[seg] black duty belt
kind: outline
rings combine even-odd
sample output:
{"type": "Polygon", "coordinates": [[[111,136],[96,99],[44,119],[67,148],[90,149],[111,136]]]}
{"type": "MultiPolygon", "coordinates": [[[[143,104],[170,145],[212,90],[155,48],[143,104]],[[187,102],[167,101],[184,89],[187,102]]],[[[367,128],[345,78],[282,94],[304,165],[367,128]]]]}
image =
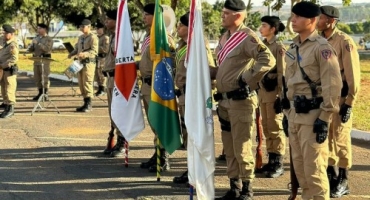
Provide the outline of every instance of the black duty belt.
{"type": "Polygon", "coordinates": [[[105,78],[106,77],[114,77],[115,73],[115,70],[114,69],[109,71],[104,71],[102,72],[105,78]]]}
{"type": "Polygon", "coordinates": [[[215,93],[213,96],[215,101],[231,99],[236,100],[243,100],[249,97],[256,95],[256,93],[254,90],[252,91],[248,88],[250,87],[242,87],[244,88],[239,88],[233,91],[221,93],[215,93]]]}
{"type": "Polygon", "coordinates": [[[145,83],[150,86],[152,85],[152,76],[148,75],[150,76],[145,76],[147,77],[142,78],[143,83],[145,83]]]}
{"type": "Polygon", "coordinates": [[[293,103],[295,110],[296,113],[309,113],[309,111],[317,109],[319,109],[321,104],[323,101],[323,97],[317,97],[309,99],[308,99],[303,95],[299,96],[294,96],[294,100],[293,103]]]}
{"type": "Polygon", "coordinates": [[[107,54],[105,53],[99,53],[98,56],[100,58],[105,58],[107,54]]]}
{"type": "Polygon", "coordinates": [[[175,89],[175,94],[178,98],[179,97],[185,94],[186,86],[185,84],[182,88],[183,89],[175,89]]]}

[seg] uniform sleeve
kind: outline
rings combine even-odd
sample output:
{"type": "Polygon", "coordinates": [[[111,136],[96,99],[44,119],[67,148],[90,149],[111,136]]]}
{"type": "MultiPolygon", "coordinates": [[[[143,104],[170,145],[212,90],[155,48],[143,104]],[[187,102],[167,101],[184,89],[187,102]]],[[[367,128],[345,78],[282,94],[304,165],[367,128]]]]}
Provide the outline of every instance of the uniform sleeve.
{"type": "Polygon", "coordinates": [[[271,68],[275,66],[276,62],[276,60],[270,50],[263,44],[261,40],[253,36],[250,36],[245,39],[244,50],[248,57],[253,58],[255,62],[251,69],[246,70],[242,75],[243,80],[247,83],[252,90],[254,90],[258,88],[257,84],[262,78],[271,68]]]}
{"type": "Polygon", "coordinates": [[[98,52],[104,53],[108,53],[109,47],[109,37],[107,36],[103,36],[102,39],[103,40],[101,44],[103,44],[99,46],[99,50],[98,52]]]}
{"type": "Polygon", "coordinates": [[[286,50],[284,46],[285,45],[279,44],[277,49],[276,56],[276,62],[278,79],[278,94],[280,98],[282,98],[281,97],[283,90],[282,78],[284,75],[286,66],[285,59],[285,54],[286,50]]]}
{"type": "Polygon", "coordinates": [[[91,35],[90,39],[89,43],[90,41],[90,48],[85,51],[84,50],[85,57],[93,58],[93,57],[97,56],[98,52],[99,45],[98,38],[96,35],[91,35]]]}
{"type": "Polygon", "coordinates": [[[72,56],[76,55],[78,51],[78,44],[80,40],[80,38],[79,38],[77,43],[75,44],[74,49],[72,52],[71,51],[69,55],[72,56]]]}
{"type": "Polygon", "coordinates": [[[343,41],[342,52],[342,61],[344,69],[344,76],[346,81],[348,85],[348,95],[345,102],[346,104],[351,106],[353,105],[359,90],[360,82],[360,65],[359,56],[356,45],[350,40],[345,40],[343,41]]]}
{"type": "Polygon", "coordinates": [[[10,67],[16,64],[18,60],[19,51],[18,46],[19,45],[17,45],[13,42],[7,47],[6,47],[7,49],[5,50],[9,51],[9,57],[4,64],[1,65],[3,69],[6,68],[10,67]]]}
{"type": "Polygon", "coordinates": [[[36,45],[39,45],[40,49],[45,52],[50,52],[52,50],[53,42],[52,38],[48,37],[45,42],[46,43],[41,43],[41,42],[36,45]]]}
{"type": "Polygon", "coordinates": [[[323,102],[320,107],[321,111],[319,118],[324,121],[329,122],[330,117],[333,112],[337,112],[339,109],[339,99],[340,93],[342,86],[342,82],[340,73],[340,69],[337,57],[333,48],[328,44],[324,44],[319,47],[316,55],[318,59],[320,73],[320,77],[322,90],[323,102]]]}

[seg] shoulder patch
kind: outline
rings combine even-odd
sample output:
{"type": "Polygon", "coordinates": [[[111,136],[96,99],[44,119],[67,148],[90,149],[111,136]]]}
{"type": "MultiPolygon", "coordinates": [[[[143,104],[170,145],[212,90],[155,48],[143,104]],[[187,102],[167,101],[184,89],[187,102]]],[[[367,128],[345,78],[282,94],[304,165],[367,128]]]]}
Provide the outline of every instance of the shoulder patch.
{"type": "Polygon", "coordinates": [[[322,50],[321,53],[322,57],[327,60],[331,58],[332,54],[332,51],[329,49],[324,49],[326,50],[322,50]]]}
{"type": "Polygon", "coordinates": [[[250,41],[253,43],[257,43],[257,42],[256,38],[253,37],[252,36],[250,41]]]}
{"type": "Polygon", "coordinates": [[[284,55],[285,50],[283,49],[279,49],[279,53],[280,55],[284,55]]]}
{"type": "Polygon", "coordinates": [[[353,45],[351,44],[347,44],[345,47],[348,52],[351,52],[353,49],[353,45]]]}
{"type": "Polygon", "coordinates": [[[266,51],[267,47],[265,45],[259,44],[257,47],[257,51],[259,52],[263,52],[266,51]]]}

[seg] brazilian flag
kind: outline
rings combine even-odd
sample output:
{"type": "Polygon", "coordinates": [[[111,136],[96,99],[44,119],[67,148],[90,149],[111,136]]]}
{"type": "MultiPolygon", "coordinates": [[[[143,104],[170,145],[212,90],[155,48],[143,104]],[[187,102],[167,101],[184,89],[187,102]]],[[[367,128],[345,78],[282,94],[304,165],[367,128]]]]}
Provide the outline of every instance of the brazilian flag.
{"type": "Polygon", "coordinates": [[[155,7],[155,11],[150,36],[150,50],[151,58],[153,61],[152,87],[151,94],[151,100],[149,106],[148,119],[158,136],[162,145],[166,150],[167,152],[171,154],[181,146],[180,125],[174,86],[173,61],[171,57],[167,34],[163,16],[163,12],[159,4],[159,0],[156,0],[155,7]]]}

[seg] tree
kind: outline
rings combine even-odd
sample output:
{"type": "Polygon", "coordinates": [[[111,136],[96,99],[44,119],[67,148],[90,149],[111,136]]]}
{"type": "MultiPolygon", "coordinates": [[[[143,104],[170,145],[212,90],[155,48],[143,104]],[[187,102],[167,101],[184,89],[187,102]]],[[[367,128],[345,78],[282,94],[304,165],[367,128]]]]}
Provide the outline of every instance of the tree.
{"type": "Polygon", "coordinates": [[[215,10],[214,11],[213,6],[206,2],[203,2],[202,5],[202,14],[204,31],[207,38],[212,39],[218,38],[220,34],[220,18],[221,14],[219,10],[215,10]]]}
{"type": "Polygon", "coordinates": [[[352,32],[356,34],[360,34],[363,33],[364,29],[363,31],[363,23],[352,23],[354,24],[349,24],[349,27],[352,32]]]}
{"type": "Polygon", "coordinates": [[[353,34],[353,33],[349,25],[342,23],[338,23],[337,26],[338,29],[348,34],[353,34]]]}

